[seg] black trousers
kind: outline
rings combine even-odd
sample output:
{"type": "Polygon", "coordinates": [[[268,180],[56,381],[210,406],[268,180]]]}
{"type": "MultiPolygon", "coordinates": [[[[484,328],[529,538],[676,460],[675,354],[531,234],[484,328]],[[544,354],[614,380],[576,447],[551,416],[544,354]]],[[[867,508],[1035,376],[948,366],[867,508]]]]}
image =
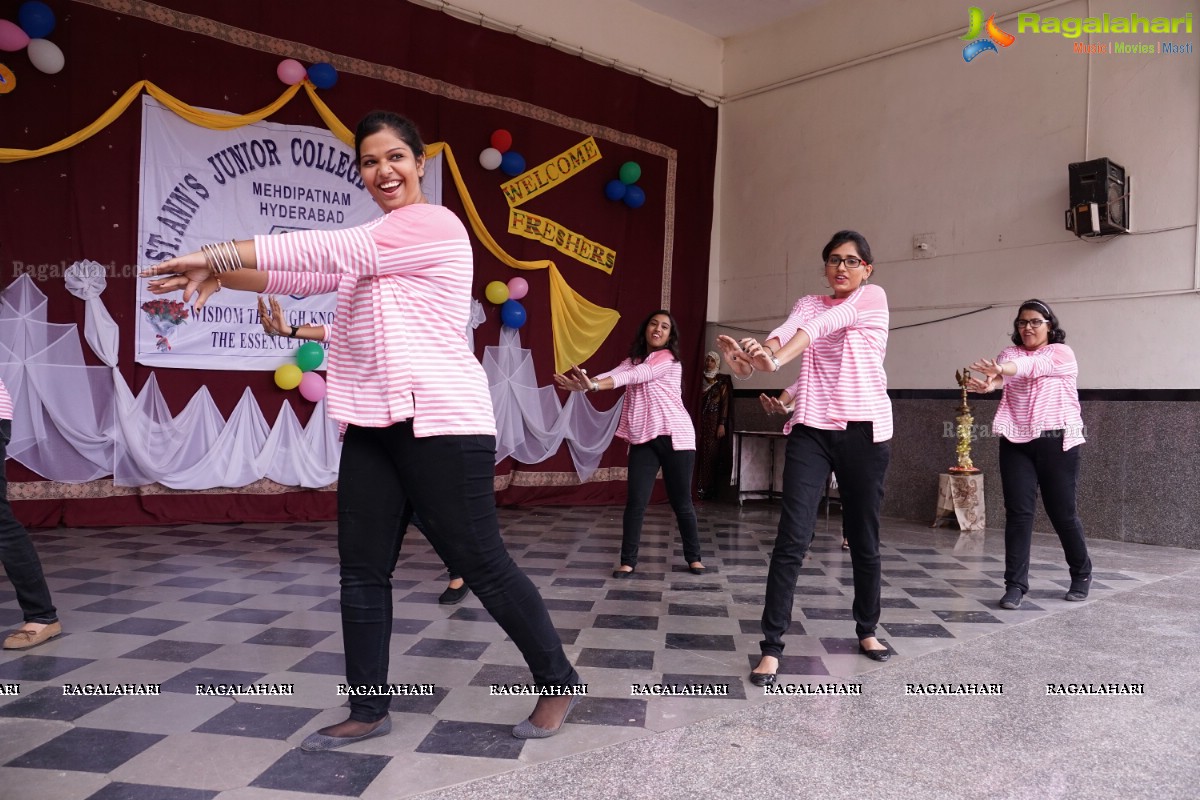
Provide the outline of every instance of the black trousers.
{"type": "Polygon", "coordinates": [[[668,498],[676,517],[683,545],[685,562],[702,561],[697,521],[691,498],[691,484],[695,460],[695,450],[673,450],[671,437],[664,435],[642,444],[631,445],[628,460],[627,500],[623,517],[623,535],[620,563],[634,568],[637,564],[641,533],[645,511],[650,499],[657,474],[661,466],[668,498]]]}
{"type": "Polygon", "coordinates": [[[52,623],[58,619],[38,556],[27,531],[16,518],[7,497],[7,480],[5,472],[6,448],[11,439],[11,420],[0,420],[0,557],[4,570],[12,584],[25,622],[52,623]]]}
{"type": "MultiPolygon", "coordinates": [[[[501,539],[493,492],[495,442],[493,436],[454,436],[414,437],[411,421],[384,428],[349,427],[345,435],[339,472],[338,505],[338,542],[341,567],[341,609],[348,684],[355,687],[388,684],[389,646],[392,630],[392,595],[390,582],[404,535],[407,509],[415,511],[431,544],[448,567],[463,577],[486,609],[519,648],[538,686],[568,686],[580,683],[578,675],[566,657],[544,603],[535,586],[512,560],[501,539]]],[[[389,696],[352,696],[350,718],[371,723],[387,715],[389,696]]]]}
{"type": "Polygon", "coordinates": [[[1061,431],[1045,431],[1041,436],[1026,443],[1014,443],[1002,437],[999,443],[999,459],[1006,516],[1005,529],[1005,586],[1028,592],[1028,576],[1037,494],[1040,486],[1044,508],[1061,542],[1072,579],[1085,579],[1091,576],[1092,567],[1081,523],[1077,513],[1076,496],[1080,464],[1080,445],[1064,451],[1061,431]]]}
{"type": "Polygon", "coordinates": [[[762,622],[764,638],[759,644],[763,655],[780,657],[784,648],[782,638],[790,626],[796,581],[815,530],[819,505],[829,473],[836,471],[843,515],[843,535],[849,542],[854,585],[853,615],[859,640],[874,636],[880,614],[881,566],[879,551],[879,516],[884,493],[883,484],[890,458],[889,443],[873,443],[873,425],[869,422],[850,422],[844,431],[819,429],[795,424],[787,440],[783,481],[782,512],[769,568],[762,622]]]}

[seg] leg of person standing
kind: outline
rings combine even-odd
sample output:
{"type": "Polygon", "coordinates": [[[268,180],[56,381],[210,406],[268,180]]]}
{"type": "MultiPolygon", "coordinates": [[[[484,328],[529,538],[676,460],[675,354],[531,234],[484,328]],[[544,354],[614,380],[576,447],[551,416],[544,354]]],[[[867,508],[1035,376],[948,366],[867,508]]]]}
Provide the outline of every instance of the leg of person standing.
{"type": "MultiPolygon", "coordinates": [[[[411,424],[401,423],[386,430],[393,452],[397,453],[397,466],[405,494],[423,522],[429,540],[448,567],[465,579],[484,607],[520,650],[538,688],[561,689],[578,685],[581,680],[566,655],[539,590],[511,558],[501,536],[494,495],[495,437],[480,435],[414,437],[411,424]]],[[[542,695],[529,718],[512,729],[517,738],[544,738],[559,730],[576,698],[569,695],[542,695]]]]}
{"type": "Polygon", "coordinates": [[[999,604],[1003,608],[1014,609],[1018,607],[1024,594],[1028,592],[1028,576],[1038,482],[1034,456],[1036,442],[1013,443],[1002,437],[999,441],[999,460],[1005,509],[1005,593],[999,604]]]}
{"type": "Polygon", "coordinates": [[[671,436],[661,436],[649,443],[656,449],[661,463],[667,496],[674,512],[682,541],[685,560],[693,573],[700,574],[706,570],[700,563],[702,561],[697,519],[690,493],[696,450],[673,450],[671,436]]]}
{"type": "Polygon", "coordinates": [[[795,587],[804,558],[814,534],[820,501],[826,478],[833,467],[828,432],[797,424],[793,428],[786,443],[781,515],[769,568],[762,621],[763,639],[759,646],[763,656],[778,659],[784,650],[782,638],[790,626],[795,587]]]}
{"type": "Polygon", "coordinates": [[[641,533],[645,511],[652,493],[656,475],[661,465],[659,457],[652,442],[630,445],[627,470],[627,498],[623,516],[623,535],[620,559],[620,566],[635,568],[637,564],[641,533]]]}
{"type": "Polygon", "coordinates": [[[1044,435],[1034,442],[1037,449],[1036,467],[1038,484],[1041,488],[1044,507],[1061,542],[1068,565],[1072,583],[1064,599],[1075,601],[1085,599],[1090,589],[1092,567],[1082,525],[1077,512],[1077,486],[1080,467],[1081,445],[1063,451],[1061,435],[1044,435]]]}
{"type": "MultiPolygon", "coordinates": [[[[389,648],[392,632],[392,594],[391,579],[406,530],[409,514],[400,476],[380,429],[350,426],[345,434],[339,471],[338,498],[338,542],[341,577],[341,610],[348,685],[352,687],[377,687],[388,684],[389,648]]],[[[390,702],[389,695],[351,696],[350,719],[362,723],[373,723],[386,718],[390,702]]]]}
{"type": "Polygon", "coordinates": [[[60,635],[62,631],[40,561],[27,531],[16,518],[7,497],[7,479],[5,474],[6,452],[11,436],[11,420],[0,418],[0,561],[14,589],[25,623],[19,630],[7,635],[3,643],[3,649],[27,649],[60,635]]]}
{"type": "Polygon", "coordinates": [[[890,446],[887,442],[875,443],[873,439],[873,425],[869,422],[851,422],[845,431],[833,431],[834,472],[838,475],[845,537],[849,543],[854,583],[853,614],[860,646],[865,642],[870,646],[863,646],[864,653],[876,660],[886,660],[891,652],[873,642],[881,608],[881,572],[879,519],[884,493],[884,482],[890,459],[890,446]]]}

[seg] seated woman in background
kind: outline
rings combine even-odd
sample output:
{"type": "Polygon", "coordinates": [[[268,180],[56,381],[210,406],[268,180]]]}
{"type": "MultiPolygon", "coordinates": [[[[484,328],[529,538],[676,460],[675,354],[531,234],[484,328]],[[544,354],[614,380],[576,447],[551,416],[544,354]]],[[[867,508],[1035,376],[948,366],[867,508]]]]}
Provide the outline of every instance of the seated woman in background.
{"type": "Polygon", "coordinates": [[[697,489],[700,500],[716,499],[722,488],[729,485],[732,461],[733,401],[733,388],[730,376],[719,372],[721,362],[719,352],[709,351],[705,356],[702,380],[702,393],[697,436],[697,489]]]}

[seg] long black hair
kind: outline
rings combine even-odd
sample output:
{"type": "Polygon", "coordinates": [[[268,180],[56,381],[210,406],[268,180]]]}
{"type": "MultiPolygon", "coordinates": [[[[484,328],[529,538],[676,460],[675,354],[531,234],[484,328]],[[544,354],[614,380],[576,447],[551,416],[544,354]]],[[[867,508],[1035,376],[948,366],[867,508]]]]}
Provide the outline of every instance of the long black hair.
{"type": "Polygon", "coordinates": [[[371,111],[359,121],[355,133],[355,143],[356,165],[361,161],[361,145],[365,138],[386,129],[392,131],[410,147],[415,158],[419,159],[425,154],[425,146],[416,125],[409,119],[397,113],[383,110],[371,111]]]}
{"type": "Polygon", "coordinates": [[[1048,344],[1064,343],[1066,339],[1066,332],[1061,328],[1057,317],[1047,304],[1037,299],[1030,299],[1021,304],[1013,323],[1013,331],[1011,337],[1013,344],[1019,346],[1023,344],[1017,325],[1021,313],[1026,310],[1031,310],[1043,315],[1049,325],[1048,344]]]}
{"type": "Polygon", "coordinates": [[[649,355],[650,349],[646,337],[646,329],[650,322],[655,316],[662,315],[667,316],[671,327],[667,342],[663,349],[669,350],[676,361],[681,361],[681,355],[679,349],[677,324],[675,319],[669,310],[659,309],[648,315],[639,326],[637,334],[631,346],[628,356],[634,363],[640,363],[649,355]]]}

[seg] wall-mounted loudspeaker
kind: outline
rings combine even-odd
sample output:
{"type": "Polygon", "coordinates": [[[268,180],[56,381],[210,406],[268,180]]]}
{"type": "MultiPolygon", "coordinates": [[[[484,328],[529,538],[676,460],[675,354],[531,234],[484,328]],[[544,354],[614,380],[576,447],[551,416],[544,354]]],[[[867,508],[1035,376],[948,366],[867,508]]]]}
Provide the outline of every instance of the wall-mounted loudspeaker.
{"type": "Polygon", "coordinates": [[[1089,161],[1069,164],[1069,181],[1070,207],[1066,213],[1066,228],[1081,237],[1127,233],[1130,229],[1130,191],[1131,177],[1127,175],[1124,168],[1106,157],[1089,161]]]}

